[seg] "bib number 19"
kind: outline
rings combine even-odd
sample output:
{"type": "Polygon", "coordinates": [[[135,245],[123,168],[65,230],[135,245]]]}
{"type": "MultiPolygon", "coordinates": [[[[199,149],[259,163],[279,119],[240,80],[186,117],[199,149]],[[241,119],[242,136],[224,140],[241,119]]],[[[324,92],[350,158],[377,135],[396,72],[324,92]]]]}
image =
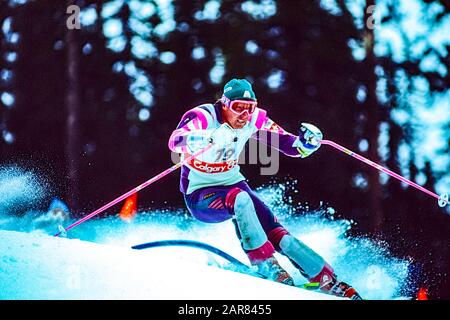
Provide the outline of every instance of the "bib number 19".
{"type": "Polygon", "coordinates": [[[217,162],[222,161],[226,161],[230,159],[235,153],[235,149],[234,148],[226,149],[225,148],[217,150],[217,156],[215,161],[217,162]]]}

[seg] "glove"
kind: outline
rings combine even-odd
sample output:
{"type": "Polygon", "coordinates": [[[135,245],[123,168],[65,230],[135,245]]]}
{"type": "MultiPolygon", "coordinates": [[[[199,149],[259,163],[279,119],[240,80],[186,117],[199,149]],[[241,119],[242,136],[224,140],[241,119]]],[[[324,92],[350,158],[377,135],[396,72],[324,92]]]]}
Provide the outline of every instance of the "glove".
{"type": "Polygon", "coordinates": [[[212,142],[216,148],[224,148],[231,145],[237,141],[237,135],[234,129],[230,127],[227,123],[225,123],[215,129],[211,130],[199,130],[190,132],[187,137],[186,144],[190,153],[194,153],[206,147],[212,142]]]}
{"type": "Polygon", "coordinates": [[[186,142],[187,150],[188,148],[190,154],[194,154],[194,153],[203,149],[209,145],[208,139],[209,141],[210,132],[207,130],[197,130],[195,131],[190,131],[186,138],[186,142]]]}
{"type": "Polygon", "coordinates": [[[299,134],[298,139],[295,140],[293,147],[297,147],[299,151],[303,158],[307,157],[319,149],[323,135],[321,131],[315,126],[311,124],[306,123],[302,123],[299,130],[299,134]]]}

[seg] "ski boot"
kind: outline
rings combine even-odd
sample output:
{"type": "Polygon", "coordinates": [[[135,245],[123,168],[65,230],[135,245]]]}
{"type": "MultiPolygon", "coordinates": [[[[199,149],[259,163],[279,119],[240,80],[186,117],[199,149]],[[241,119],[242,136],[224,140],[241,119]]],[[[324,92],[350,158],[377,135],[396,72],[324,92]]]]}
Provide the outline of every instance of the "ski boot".
{"type": "Polygon", "coordinates": [[[319,290],[325,293],[341,297],[345,297],[354,300],[362,300],[361,296],[357,293],[355,289],[346,283],[338,280],[332,268],[327,264],[326,264],[320,273],[316,276],[310,279],[311,284],[316,284],[319,290]]]}
{"type": "Polygon", "coordinates": [[[321,291],[325,292],[329,292],[329,293],[337,296],[344,297],[348,298],[352,300],[362,300],[361,296],[357,293],[355,289],[346,283],[344,282],[340,282],[335,279],[333,279],[335,280],[330,282],[320,289],[321,291]]]}
{"type": "Polygon", "coordinates": [[[275,257],[271,256],[270,258],[257,262],[256,264],[258,272],[270,280],[293,286],[294,282],[292,278],[287,271],[282,268],[279,264],[275,257]]]}

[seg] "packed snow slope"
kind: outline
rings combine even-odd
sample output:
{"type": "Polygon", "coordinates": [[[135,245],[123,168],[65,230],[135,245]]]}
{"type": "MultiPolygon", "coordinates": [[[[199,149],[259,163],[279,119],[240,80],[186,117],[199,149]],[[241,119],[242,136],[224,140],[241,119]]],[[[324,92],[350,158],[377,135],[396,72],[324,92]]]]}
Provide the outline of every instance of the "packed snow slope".
{"type": "MultiPolygon", "coordinates": [[[[152,241],[179,239],[195,240],[214,246],[248,265],[248,260],[241,248],[231,221],[215,224],[205,224],[192,219],[186,211],[155,210],[148,212],[139,212],[133,221],[126,222],[115,216],[87,221],[68,232],[68,238],[55,238],[58,222],[51,219],[46,211],[34,209],[42,205],[46,189],[36,176],[15,168],[0,169],[0,299],[334,299],[331,296],[287,286],[237,272],[233,266],[221,257],[200,249],[181,247],[165,247],[134,251],[131,246],[152,241]],[[26,212],[18,214],[18,208],[26,212]]],[[[365,299],[395,299],[407,296],[413,276],[408,272],[411,262],[393,257],[385,244],[366,238],[348,238],[345,233],[352,227],[350,221],[333,219],[333,209],[299,215],[296,205],[283,201],[283,195],[290,184],[275,184],[258,190],[259,195],[275,213],[288,230],[324,257],[334,268],[340,279],[353,285],[365,299]]],[[[307,282],[285,257],[277,254],[280,263],[292,274],[297,285],[307,282]]],[[[62,221],[65,227],[76,220],[62,221]]]]}
{"type": "Polygon", "coordinates": [[[180,258],[180,253],[176,254],[165,249],[154,249],[150,252],[71,239],[62,239],[49,236],[9,231],[0,231],[0,242],[8,244],[2,249],[0,265],[0,299],[182,299],[313,299],[334,298],[325,295],[279,284],[274,282],[207,265],[200,258],[197,262],[194,255],[188,260],[180,258]]]}

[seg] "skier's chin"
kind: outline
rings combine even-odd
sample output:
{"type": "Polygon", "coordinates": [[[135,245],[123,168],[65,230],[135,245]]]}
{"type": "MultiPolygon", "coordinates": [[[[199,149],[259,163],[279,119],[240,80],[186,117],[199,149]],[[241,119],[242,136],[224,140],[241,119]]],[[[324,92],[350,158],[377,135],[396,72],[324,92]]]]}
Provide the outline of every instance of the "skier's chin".
{"type": "Polygon", "coordinates": [[[237,120],[234,122],[233,128],[234,126],[234,129],[240,129],[244,127],[246,125],[247,121],[248,120],[243,121],[237,120]]]}

